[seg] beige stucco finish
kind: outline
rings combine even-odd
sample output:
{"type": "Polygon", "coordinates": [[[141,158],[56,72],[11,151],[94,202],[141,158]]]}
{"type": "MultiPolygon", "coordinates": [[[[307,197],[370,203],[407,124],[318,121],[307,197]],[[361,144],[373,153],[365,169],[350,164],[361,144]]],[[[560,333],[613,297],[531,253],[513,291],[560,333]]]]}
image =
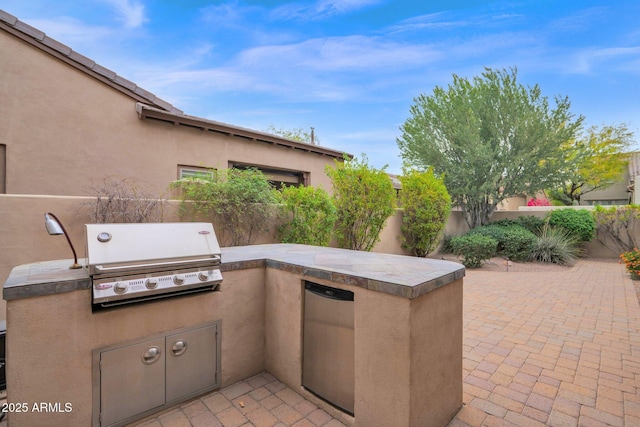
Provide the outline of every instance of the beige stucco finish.
{"type": "Polygon", "coordinates": [[[140,120],[136,111],[136,100],[4,31],[0,31],[0,49],[3,59],[0,63],[0,75],[4,76],[0,89],[0,117],[4,118],[0,131],[0,143],[7,146],[6,192],[14,194],[89,195],[91,183],[98,184],[107,176],[132,177],[153,194],[166,193],[170,182],[177,179],[178,165],[227,168],[231,161],[309,173],[309,184],[330,189],[330,181],[324,171],[325,166],[334,163],[332,158],[321,155],[153,120],[140,120]]]}
{"type": "Polygon", "coordinates": [[[220,320],[222,386],[229,385],[265,370],[348,425],[361,426],[444,426],[462,404],[462,280],[457,280],[414,299],[410,299],[346,284],[339,284],[269,267],[224,271],[224,280],[219,291],[100,312],[91,312],[91,291],[82,290],[8,300],[7,306],[7,359],[10,364],[7,374],[8,402],[58,402],[71,404],[73,411],[64,413],[11,413],[9,419],[12,425],[46,425],[51,426],[90,425],[93,418],[94,350],[184,328],[220,320]],[[347,415],[317,399],[302,387],[303,280],[354,291],[355,395],[354,417],[347,415]]]}
{"type": "Polygon", "coordinates": [[[91,313],[91,292],[86,290],[9,301],[7,311],[7,359],[12,367],[6,371],[9,402],[54,402],[71,403],[73,410],[67,413],[13,413],[9,415],[10,425],[87,426],[92,423],[92,349],[146,337],[155,334],[214,321],[221,320],[222,364],[222,387],[264,371],[264,269],[251,269],[225,273],[220,291],[97,313],[91,313]]]}

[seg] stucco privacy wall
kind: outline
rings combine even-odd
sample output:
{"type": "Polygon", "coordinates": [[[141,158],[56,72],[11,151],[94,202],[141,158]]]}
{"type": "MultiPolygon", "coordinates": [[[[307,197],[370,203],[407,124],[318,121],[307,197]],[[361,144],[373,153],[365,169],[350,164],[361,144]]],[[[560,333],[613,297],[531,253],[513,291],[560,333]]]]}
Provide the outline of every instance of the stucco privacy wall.
{"type": "MultiPolygon", "coordinates": [[[[52,212],[59,218],[68,232],[79,258],[85,258],[85,247],[84,224],[89,222],[88,211],[94,198],[88,197],[39,196],[31,195],[0,195],[0,267],[0,283],[4,283],[13,267],[28,263],[49,260],[71,258],[72,254],[64,236],[48,236],[44,226],[44,212],[52,212]]],[[[382,239],[374,249],[374,252],[401,254],[405,253],[400,246],[400,217],[392,217],[381,235],[382,239]]],[[[164,204],[163,222],[175,222],[181,220],[178,214],[179,202],[171,201],[164,204]]],[[[276,243],[274,234],[260,234],[255,243],[276,243]]],[[[0,303],[0,320],[5,318],[5,302],[3,299],[0,303]]]]}
{"type": "Polygon", "coordinates": [[[15,362],[7,372],[7,381],[11,402],[70,402],[74,410],[67,413],[10,413],[11,425],[87,426],[92,424],[92,350],[108,345],[146,337],[154,334],[223,319],[221,327],[222,387],[232,384],[264,370],[264,268],[226,272],[219,292],[176,298],[99,313],[91,313],[91,293],[85,290],[14,300],[9,305],[8,319],[12,325],[19,325],[20,334],[10,327],[7,331],[7,359],[15,362]],[[11,387],[16,384],[29,384],[29,387],[11,387]]]}
{"type": "Polygon", "coordinates": [[[178,165],[225,168],[233,161],[299,171],[309,173],[309,184],[330,189],[330,182],[324,171],[325,166],[334,162],[331,157],[172,124],[148,119],[140,120],[136,111],[136,100],[0,29],[0,50],[2,54],[0,92],[0,116],[3,124],[0,128],[0,144],[6,144],[6,192],[16,194],[88,195],[90,186],[101,182],[106,176],[133,177],[151,192],[159,194],[167,191],[168,184],[177,178],[178,165]]]}
{"type": "MultiPolygon", "coordinates": [[[[0,270],[0,280],[3,284],[12,268],[18,265],[40,261],[70,258],[72,255],[64,236],[48,236],[44,227],[44,212],[52,212],[58,216],[67,230],[80,258],[84,257],[84,224],[88,222],[84,205],[91,202],[92,198],[86,197],[67,197],[20,195],[0,195],[0,270]]],[[[399,211],[395,216],[390,218],[381,234],[381,241],[374,247],[373,252],[397,254],[408,254],[401,247],[401,225],[402,215],[399,211]]],[[[468,229],[460,212],[452,212],[445,233],[452,235],[462,234],[468,229]]],[[[594,257],[617,257],[617,255],[597,241],[592,241],[587,246],[588,255],[594,257]]],[[[179,221],[178,210],[179,202],[165,203],[163,218],[165,222],[179,221]]],[[[544,216],[546,212],[497,211],[492,219],[496,220],[504,218],[516,219],[519,215],[529,215],[544,216]]],[[[273,235],[260,235],[256,243],[272,243],[276,241],[273,235]]],[[[0,320],[5,318],[5,300],[0,302],[0,320]]]]}

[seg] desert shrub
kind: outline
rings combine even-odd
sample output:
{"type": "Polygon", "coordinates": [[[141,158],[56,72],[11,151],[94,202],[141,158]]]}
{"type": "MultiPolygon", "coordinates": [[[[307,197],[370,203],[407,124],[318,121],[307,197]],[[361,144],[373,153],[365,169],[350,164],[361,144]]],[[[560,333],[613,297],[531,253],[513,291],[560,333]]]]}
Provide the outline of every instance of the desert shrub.
{"type": "Polygon", "coordinates": [[[403,235],[403,242],[402,246],[416,256],[424,257],[436,248],[439,242],[441,234],[446,224],[451,208],[451,200],[443,180],[435,176],[432,171],[425,172],[413,171],[405,171],[404,175],[399,178],[402,184],[402,189],[399,194],[399,201],[404,210],[401,228],[403,235]]]}
{"type": "Polygon", "coordinates": [[[229,246],[247,245],[253,243],[258,233],[262,230],[266,229],[275,212],[274,206],[277,199],[274,189],[262,172],[254,168],[242,169],[233,169],[212,170],[210,175],[203,175],[193,178],[186,178],[173,182],[171,187],[180,189],[183,201],[182,206],[182,214],[190,215],[197,214],[202,215],[213,222],[219,235],[220,241],[229,246]]]}
{"type": "Polygon", "coordinates": [[[91,186],[88,190],[95,196],[95,200],[83,203],[84,207],[89,213],[90,223],[138,223],[161,222],[163,217],[163,198],[156,196],[141,188],[133,179],[127,178],[105,177],[102,182],[91,186]]]}
{"type": "Polygon", "coordinates": [[[517,223],[531,232],[537,236],[540,235],[545,224],[545,219],[534,216],[518,216],[517,223]]]}
{"type": "Polygon", "coordinates": [[[517,221],[511,220],[500,220],[502,221],[492,223],[486,226],[477,227],[469,232],[469,234],[478,234],[490,237],[497,242],[497,253],[514,261],[527,261],[530,250],[536,239],[535,235],[523,227],[517,224],[517,221]]]}
{"type": "Polygon", "coordinates": [[[502,243],[504,239],[505,231],[509,226],[503,226],[498,223],[491,223],[491,224],[484,226],[477,227],[469,231],[467,234],[478,234],[489,237],[493,238],[497,243],[497,249],[499,252],[502,248],[502,243]]]}
{"type": "Polygon", "coordinates": [[[387,219],[394,213],[395,203],[395,191],[389,177],[383,169],[376,169],[369,165],[365,156],[361,160],[345,158],[343,162],[335,161],[335,167],[327,167],[326,172],[331,179],[333,188],[333,200],[337,210],[337,218],[335,232],[336,238],[340,247],[348,249],[370,251],[379,240],[379,235],[387,219]]]}
{"type": "Polygon", "coordinates": [[[511,260],[518,261],[526,261],[529,257],[530,252],[537,239],[536,235],[521,226],[512,226],[510,227],[506,227],[501,245],[501,254],[511,260]]]}
{"type": "Polygon", "coordinates": [[[593,213],[596,224],[596,233],[599,241],[614,251],[620,253],[630,251],[637,247],[640,247],[640,205],[625,205],[627,206],[605,208],[597,205],[593,213]]]}
{"type": "Polygon", "coordinates": [[[579,240],[564,229],[551,227],[547,225],[542,230],[540,235],[533,246],[530,253],[530,260],[539,262],[560,264],[561,265],[572,265],[580,254],[579,244],[579,240]]]}
{"type": "Polygon", "coordinates": [[[634,248],[631,250],[623,253],[619,256],[620,262],[624,264],[627,271],[631,276],[632,280],[640,280],[640,251],[638,248],[634,248]]]}
{"type": "Polygon", "coordinates": [[[519,225],[519,224],[518,220],[517,220],[505,218],[504,219],[493,221],[489,224],[487,225],[502,226],[508,226],[519,225]]]}
{"type": "Polygon", "coordinates": [[[453,253],[463,257],[462,264],[469,268],[476,268],[481,267],[484,262],[496,255],[497,241],[490,237],[479,234],[468,233],[465,235],[451,238],[451,245],[453,249],[453,253]]]}
{"type": "Polygon", "coordinates": [[[595,234],[596,224],[593,216],[590,211],[583,209],[560,209],[549,212],[548,217],[549,225],[553,227],[560,227],[566,230],[570,235],[575,236],[580,242],[588,242],[592,240],[595,234]]]}
{"type": "Polygon", "coordinates": [[[442,240],[442,244],[439,250],[440,253],[445,254],[452,254],[453,252],[453,248],[451,243],[452,239],[456,236],[454,236],[448,234],[444,234],[442,240]]]}
{"type": "Polygon", "coordinates": [[[280,195],[281,208],[286,218],[284,223],[278,228],[281,243],[295,243],[322,246],[329,246],[336,218],[336,209],[328,193],[322,188],[309,186],[305,187],[286,187],[281,190],[280,195]]]}

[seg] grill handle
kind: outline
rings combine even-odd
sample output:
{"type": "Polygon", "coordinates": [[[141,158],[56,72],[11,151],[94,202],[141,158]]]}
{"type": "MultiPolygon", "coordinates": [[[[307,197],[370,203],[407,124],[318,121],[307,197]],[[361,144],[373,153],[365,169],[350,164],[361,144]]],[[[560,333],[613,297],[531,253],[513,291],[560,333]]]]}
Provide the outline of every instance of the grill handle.
{"type": "Polygon", "coordinates": [[[148,268],[154,268],[187,264],[192,265],[202,264],[205,266],[210,266],[213,261],[220,264],[220,256],[214,256],[210,258],[198,260],[178,261],[174,261],[155,263],[129,265],[106,267],[102,265],[95,265],[94,267],[96,272],[103,273],[122,271],[129,271],[133,269],[148,268]]]}

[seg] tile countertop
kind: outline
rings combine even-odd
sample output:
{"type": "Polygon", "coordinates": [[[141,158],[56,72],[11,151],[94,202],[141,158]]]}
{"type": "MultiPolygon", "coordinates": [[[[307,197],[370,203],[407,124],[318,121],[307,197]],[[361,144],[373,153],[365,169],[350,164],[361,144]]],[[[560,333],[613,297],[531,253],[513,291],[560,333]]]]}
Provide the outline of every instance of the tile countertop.
{"type": "MultiPolygon", "coordinates": [[[[291,244],[267,244],[222,248],[222,272],[266,266],[298,274],[310,279],[317,278],[340,284],[353,285],[380,292],[412,299],[459,279],[465,276],[465,268],[460,264],[448,261],[380,253],[354,251],[342,249],[291,244]]],[[[73,260],[55,260],[22,265],[14,268],[4,285],[3,298],[9,300],[81,290],[90,288],[91,282],[86,268],[73,270],[68,268],[73,260]]],[[[80,260],[81,265],[86,265],[86,260],[80,260]]]]}

